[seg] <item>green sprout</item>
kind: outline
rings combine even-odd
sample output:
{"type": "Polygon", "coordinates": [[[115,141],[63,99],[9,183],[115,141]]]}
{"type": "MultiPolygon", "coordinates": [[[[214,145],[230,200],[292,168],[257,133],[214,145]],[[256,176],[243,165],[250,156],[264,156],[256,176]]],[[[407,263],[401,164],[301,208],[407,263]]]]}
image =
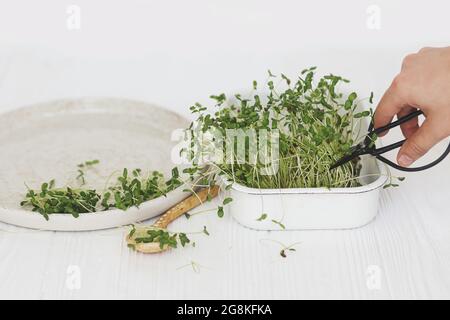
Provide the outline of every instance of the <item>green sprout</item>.
{"type": "MultiPolygon", "coordinates": [[[[166,180],[161,172],[155,171],[148,176],[142,176],[142,169],[134,169],[129,175],[126,167],[112,186],[108,187],[106,191],[101,194],[95,190],[81,187],[75,188],[68,186],[56,188],[54,179],[48,182],[42,184],[40,189],[36,190],[29,188],[24,199],[20,204],[22,207],[31,208],[32,211],[40,213],[48,221],[50,214],[70,214],[76,218],[81,214],[108,210],[116,208],[125,211],[132,207],[138,207],[145,202],[165,195],[182,184],[177,168],[173,168],[171,178],[166,180]]],[[[87,161],[82,164],[78,165],[79,173],[78,178],[84,186],[86,182],[83,170],[99,163],[96,159],[92,161],[87,161]]]]}
{"type": "MultiPolygon", "coordinates": [[[[239,94],[230,100],[223,93],[211,96],[215,103],[214,107],[207,107],[197,102],[190,109],[198,117],[187,130],[193,138],[190,148],[196,147],[200,150],[196,154],[190,150],[185,150],[197,173],[202,167],[196,164],[199,156],[203,156],[211,151],[201,144],[197,145],[195,141],[201,141],[200,135],[208,131],[218,132],[225,138],[229,129],[279,131],[279,157],[272,160],[278,169],[263,175],[262,170],[267,168],[267,163],[243,161],[234,150],[238,148],[237,141],[232,141],[232,153],[233,161],[221,161],[208,164],[216,175],[223,175],[230,181],[254,188],[267,189],[277,188],[340,187],[355,187],[360,185],[359,178],[361,167],[359,158],[333,170],[329,168],[340,158],[348,153],[351,147],[363,137],[359,135],[364,118],[370,118],[374,112],[362,109],[356,92],[346,95],[339,91],[340,84],[348,83],[348,79],[332,74],[326,75],[316,81],[315,76],[316,66],[302,71],[296,80],[292,80],[283,74],[279,77],[270,72],[267,87],[268,93],[258,94],[258,84],[255,80],[252,85],[253,89],[251,96],[246,98],[239,94]]],[[[254,155],[250,154],[249,141],[247,139],[244,160],[251,159],[254,155]]],[[[214,139],[215,149],[219,148],[224,149],[224,142],[214,139]]],[[[218,217],[223,216],[223,206],[218,207],[218,217]]],[[[369,101],[373,101],[372,93],[369,101]]]]}

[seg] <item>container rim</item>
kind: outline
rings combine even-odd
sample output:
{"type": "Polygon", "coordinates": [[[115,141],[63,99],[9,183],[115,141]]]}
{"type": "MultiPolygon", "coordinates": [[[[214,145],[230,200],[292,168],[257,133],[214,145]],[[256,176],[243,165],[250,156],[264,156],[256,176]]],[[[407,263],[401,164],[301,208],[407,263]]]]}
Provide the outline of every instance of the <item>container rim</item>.
{"type": "MultiPolygon", "coordinates": [[[[231,188],[236,191],[245,193],[250,194],[265,195],[282,194],[356,194],[370,192],[377,189],[381,188],[386,182],[388,178],[387,174],[386,165],[375,160],[379,171],[379,175],[376,180],[370,183],[357,187],[341,188],[327,188],[323,187],[311,188],[290,188],[270,189],[266,189],[250,188],[236,182],[233,182],[231,188]]],[[[222,182],[232,182],[225,177],[221,176],[222,182]]]]}

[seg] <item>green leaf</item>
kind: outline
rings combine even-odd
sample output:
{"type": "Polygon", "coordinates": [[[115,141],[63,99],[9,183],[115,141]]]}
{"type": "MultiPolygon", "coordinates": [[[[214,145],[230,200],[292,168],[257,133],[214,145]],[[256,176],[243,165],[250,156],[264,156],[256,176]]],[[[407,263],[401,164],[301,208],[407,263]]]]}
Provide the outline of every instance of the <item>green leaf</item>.
{"type": "Polygon", "coordinates": [[[232,202],[233,199],[229,197],[228,197],[224,199],[223,202],[223,206],[224,206],[232,202]]]}
{"type": "Polygon", "coordinates": [[[132,238],[136,231],[136,229],[134,225],[132,225],[132,228],[129,233],[129,238],[132,238]]]}
{"type": "Polygon", "coordinates": [[[400,185],[393,183],[389,183],[385,185],[384,184],[383,189],[386,189],[392,187],[397,187],[400,185]]]}
{"type": "Polygon", "coordinates": [[[346,110],[350,110],[353,104],[352,101],[347,100],[344,105],[344,109],[346,110]]]}
{"type": "Polygon", "coordinates": [[[262,221],[266,219],[268,215],[265,213],[264,213],[256,220],[258,221],[262,221]]]}
{"type": "Polygon", "coordinates": [[[179,177],[179,172],[177,167],[174,167],[172,170],[172,178],[176,178],[175,179],[179,177]]]}
{"type": "Polygon", "coordinates": [[[355,114],[354,117],[355,118],[359,118],[366,117],[370,115],[370,111],[366,111],[368,110],[361,112],[355,114]]]}
{"type": "Polygon", "coordinates": [[[86,161],[85,164],[87,166],[92,166],[98,164],[99,164],[99,160],[93,160],[89,161],[86,161]]]}
{"type": "Polygon", "coordinates": [[[218,217],[222,218],[224,215],[224,210],[222,206],[219,206],[217,212],[218,217]]]}
{"type": "Polygon", "coordinates": [[[290,86],[291,80],[283,74],[281,74],[282,80],[283,78],[286,82],[288,86],[289,84],[290,86]]]}
{"type": "Polygon", "coordinates": [[[354,92],[353,92],[348,96],[348,100],[352,102],[357,98],[357,94],[354,92]]]}
{"type": "Polygon", "coordinates": [[[188,243],[190,243],[190,239],[187,237],[185,233],[180,233],[178,236],[181,244],[183,247],[188,243]]]}

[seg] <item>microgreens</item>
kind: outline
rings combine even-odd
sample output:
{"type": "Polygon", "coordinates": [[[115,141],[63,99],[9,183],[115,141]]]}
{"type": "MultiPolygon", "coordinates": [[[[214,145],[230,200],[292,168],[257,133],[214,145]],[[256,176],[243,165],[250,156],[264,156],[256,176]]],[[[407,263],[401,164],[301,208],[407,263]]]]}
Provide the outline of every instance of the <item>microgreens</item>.
{"type": "Polygon", "coordinates": [[[56,181],[52,180],[48,183],[43,183],[40,190],[33,190],[29,189],[25,197],[25,200],[21,202],[21,206],[32,206],[32,211],[40,213],[46,220],[49,220],[49,215],[61,213],[71,214],[75,217],[78,217],[80,213],[96,212],[96,206],[101,196],[94,190],[73,189],[69,187],[59,188],[54,187],[56,181]]]}
{"type": "Polygon", "coordinates": [[[117,208],[122,210],[126,210],[133,206],[137,207],[144,202],[154,199],[161,196],[165,196],[169,192],[175,189],[183,183],[179,178],[178,169],[174,168],[172,171],[172,176],[169,180],[165,181],[164,176],[161,172],[153,171],[149,177],[141,177],[142,170],[138,169],[133,170],[131,174],[129,174],[128,169],[124,168],[122,174],[122,175],[117,178],[117,183],[110,187],[108,189],[103,195],[101,202],[102,207],[106,210],[112,208],[117,208]]]}
{"type": "Polygon", "coordinates": [[[134,240],[136,244],[145,243],[151,243],[155,242],[159,243],[160,248],[162,249],[166,246],[173,248],[177,248],[178,242],[184,247],[188,243],[190,242],[189,238],[187,237],[185,233],[170,233],[169,231],[161,229],[155,229],[153,230],[147,230],[147,235],[135,238],[134,240]]]}
{"type": "MultiPolygon", "coordinates": [[[[345,95],[339,92],[339,84],[349,82],[348,80],[332,74],[326,75],[315,82],[315,67],[303,70],[297,80],[292,80],[282,73],[279,79],[279,85],[275,84],[276,76],[269,71],[266,94],[258,94],[258,84],[255,80],[252,85],[253,91],[249,98],[245,98],[238,94],[230,101],[223,93],[209,97],[215,102],[215,107],[207,107],[199,103],[194,104],[190,109],[192,113],[197,115],[196,121],[191,124],[188,131],[194,139],[209,130],[216,130],[224,137],[229,129],[249,129],[273,131],[279,130],[279,158],[274,160],[278,165],[278,170],[269,174],[261,174],[261,169],[268,167],[259,161],[252,163],[248,161],[240,162],[237,154],[233,153],[234,162],[221,161],[210,165],[215,169],[217,175],[224,175],[230,181],[256,188],[351,187],[360,186],[358,179],[361,167],[359,158],[333,170],[329,168],[341,157],[347,154],[354,143],[361,138],[358,134],[361,128],[361,119],[372,117],[372,110],[362,110],[356,92],[345,95]]],[[[197,155],[191,150],[186,153],[195,166],[197,155]]],[[[204,146],[200,145],[199,157],[209,152],[204,146]]],[[[250,159],[253,155],[249,153],[251,148],[245,148],[245,159],[250,159]]],[[[223,148],[223,141],[213,140],[218,148],[223,148]]],[[[218,215],[223,217],[223,207],[219,206],[218,215]]],[[[236,149],[238,141],[233,141],[236,149]]],[[[372,93],[369,101],[373,101],[372,93]]]]}
{"type": "Polygon", "coordinates": [[[390,175],[389,176],[389,183],[386,184],[382,187],[385,189],[389,188],[394,187],[394,188],[399,186],[399,183],[396,183],[395,180],[399,182],[401,182],[405,180],[405,177],[397,177],[390,175]]]}
{"type": "Polygon", "coordinates": [[[75,178],[80,181],[82,186],[86,184],[85,175],[85,170],[90,168],[98,164],[99,164],[99,160],[93,160],[89,161],[85,161],[84,163],[78,164],[78,176],[75,178]]]}
{"type": "Polygon", "coordinates": [[[296,251],[295,247],[303,242],[297,242],[289,245],[285,245],[285,244],[279,241],[271,239],[262,239],[259,241],[264,242],[262,241],[268,242],[272,242],[279,245],[281,248],[279,254],[282,258],[286,258],[288,252],[294,252],[296,251]]]}
{"type": "Polygon", "coordinates": [[[78,189],[68,186],[57,188],[55,186],[55,180],[42,184],[40,190],[35,190],[28,188],[25,198],[20,204],[23,207],[30,207],[32,211],[40,213],[44,218],[48,220],[50,214],[71,214],[76,218],[80,214],[108,210],[114,208],[126,210],[132,207],[139,207],[142,203],[165,195],[182,184],[177,168],[173,168],[171,178],[167,181],[161,172],[154,171],[150,175],[143,177],[141,169],[135,169],[129,174],[127,168],[123,169],[122,175],[118,177],[115,183],[111,186],[102,194],[93,189],[82,188],[86,183],[84,174],[85,170],[100,162],[97,160],[91,160],[78,165],[79,174],[77,179],[81,181],[81,185],[78,189]]]}
{"type": "MultiPolygon", "coordinates": [[[[128,235],[128,237],[134,244],[129,245],[131,249],[136,249],[135,246],[139,244],[156,243],[159,245],[160,249],[171,248],[176,248],[180,245],[184,247],[190,244],[195,248],[195,242],[191,242],[191,240],[185,232],[172,232],[165,229],[158,228],[151,226],[141,226],[137,227],[132,225],[128,235]]],[[[197,234],[202,233],[209,236],[209,234],[205,225],[201,231],[196,232],[192,232],[189,234],[197,234]]]]}
{"type": "Polygon", "coordinates": [[[256,220],[258,221],[262,221],[266,219],[268,215],[265,213],[261,214],[261,216],[256,220]]]}
{"type": "Polygon", "coordinates": [[[285,225],[283,224],[279,221],[272,219],[271,222],[277,225],[282,229],[284,229],[282,230],[286,229],[285,225]]]}
{"type": "MultiPolygon", "coordinates": [[[[197,102],[189,108],[197,118],[186,131],[193,138],[187,149],[182,150],[191,162],[191,166],[182,171],[198,186],[213,186],[219,175],[225,177],[225,190],[229,190],[234,182],[253,188],[355,187],[360,185],[359,176],[361,169],[360,159],[353,160],[333,170],[329,169],[338,159],[347,154],[352,146],[362,138],[359,134],[364,118],[373,118],[373,109],[363,110],[355,92],[346,95],[339,91],[339,85],[350,81],[334,74],[325,75],[316,81],[316,66],[300,71],[300,76],[293,80],[283,74],[278,77],[269,71],[264,93],[259,93],[258,82],[253,80],[251,96],[247,97],[237,94],[230,100],[223,93],[209,96],[215,103],[211,108],[197,102]],[[199,163],[197,157],[203,157],[211,151],[202,145],[198,146],[199,135],[215,129],[224,137],[228,129],[278,131],[279,157],[273,160],[278,170],[261,173],[268,163],[246,161],[241,162],[234,150],[239,142],[233,140],[232,161],[199,163]],[[194,151],[199,146],[199,153],[194,151]]],[[[43,184],[39,190],[29,189],[21,206],[31,208],[48,219],[50,214],[69,213],[76,217],[82,213],[102,211],[115,208],[123,210],[140,206],[143,202],[163,196],[183,184],[177,168],[173,169],[170,179],[166,180],[162,173],[156,171],[143,175],[140,169],[129,170],[125,168],[115,182],[100,193],[93,189],[82,188],[86,183],[85,172],[99,163],[97,159],[78,164],[78,189],[68,186],[56,188],[54,180],[43,184]]],[[[138,237],[136,242],[158,242],[163,246],[176,247],[179,242],[183,247],[191,241],[184,233],[173,233],[163,230],[150,230],[143,236],[138,237]]],[[[224,217],[224,208],[233,198],[226,197],[217,208],[217,216],[224,217]]],[[[255,155],[250,153],[251,148],[245,148],[244,159],[250,159],[255,155]]],[[[213,140],[216,149],[223,149],[223,141],[213,140]]],[[[392,176],[386,187],[398,186],[392,179],[403,180],[392,176]]],[[[284,230],[282,221],[270,220],[284,230]]],[[[263,213],[256,221],[263,221],[269,217],[263,213]]],[[[374,94],[370,93],[369,104],[373,103],[374,94]]],[[[209,235],[205,226],[203,233],[209,235]]]]}

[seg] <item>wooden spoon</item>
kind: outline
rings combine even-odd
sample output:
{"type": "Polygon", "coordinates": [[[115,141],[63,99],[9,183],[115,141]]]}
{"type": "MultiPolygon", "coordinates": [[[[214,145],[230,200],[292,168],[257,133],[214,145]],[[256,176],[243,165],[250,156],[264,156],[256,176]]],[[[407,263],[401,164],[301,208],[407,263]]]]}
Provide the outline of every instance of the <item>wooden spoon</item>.
{"type": "Polygon", "coordinates": [[[147,235],[147,231],[151,229],[161,229],[165,230],[169,224],[182,215],[192,209],[207,201],[208,197],[213,198],[217,196],[219,192],[220,187],[216,185],[210,188],[204,188],[185,199],[165,212],[152,226],[142,227],[138,227],[132,236],[127,235],[126,240],[128,244],[133,246],[136,251],[144,253],[159,253],[168,250],[170,247],[166,245],[161,248],[159,242],[143,243],[136,243],[134,239],[147,235]]]}

